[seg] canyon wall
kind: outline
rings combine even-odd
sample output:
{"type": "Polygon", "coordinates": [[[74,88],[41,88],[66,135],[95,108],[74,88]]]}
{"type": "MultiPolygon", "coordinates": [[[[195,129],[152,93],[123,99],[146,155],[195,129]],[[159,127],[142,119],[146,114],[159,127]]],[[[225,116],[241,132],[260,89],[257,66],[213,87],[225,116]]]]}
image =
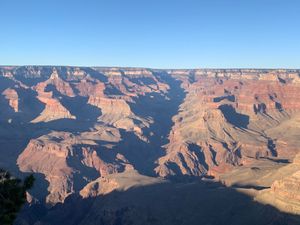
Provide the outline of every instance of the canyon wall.
{"type": "MultiPolygon", "coordinates": [[[[31,194],[37,201],[44,202],[51,206],[63,201],[72,194],[80,194],[85,197],[105,194],[121,187],[118,179],[109,178],[125,173],[138,174],[133,176],[149,176],[164,180],[171,179],[212,177],[219,181],[223,175],[237,169],[247,168],[262,162],[277,162],[281,160],[292,162],[300,149],[300,94],[300,70],[275,70],[237,69],[228,70],[214,69],[176,70],[162,70],[142,68],[70,67],[24,66],[22,67],[0,67],[1,117],[0,139],[2,144],[0,166],[19,174],[34,173],[38,175],[38,182],[46,184],[35,189],[31,194]]],[[[296,172],[285,179],[275,181],[271,188],[273,193],[283,196],[280,201],[290,194],[280,191],[296,179],[300,175],[296,172]]]]}

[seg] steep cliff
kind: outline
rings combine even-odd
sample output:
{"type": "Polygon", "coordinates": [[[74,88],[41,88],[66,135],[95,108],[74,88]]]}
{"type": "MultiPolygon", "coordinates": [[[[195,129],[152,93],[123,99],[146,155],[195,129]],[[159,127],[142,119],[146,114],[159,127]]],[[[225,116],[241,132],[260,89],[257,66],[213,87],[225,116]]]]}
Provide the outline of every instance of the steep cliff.
{"type": "MultiPolygon", "coordinates": [[[[298,70],[257,70],[253,69],[211,70],[207,69],[191,70],[161,70],[142,68],[131,68],[36,66],[12,67],[0,67],[1,116],[0,140],[4,147],[0,152],[0,157],[7,160],[0,162],[3,166],[9,165],[14,172],[32,172],[38,174],[39,181],[47,184],[31,193],[41,197],[40,201],[54,205],[59,202],[63,202],[69,197],[80,193],[84,197],[92,197],[136,186],[140,182],[159,182],[166,178],[182,180],[188,178],[200,180],[208,177],[223,182],[229,186],[249,179],[254,184],[269,188],[268,195],[278,195],[277,205],[291,204],[293,196],[297,196],[297,171],[279,179],[275,170],[283,168],[299,153],[300,113],[300,79],[298,70]],[[268,176],[268,182],[261,182],[264,175],[268,176]],[[137,179],[128,179],[127,174],[133,175],[137,179]],[[290,191],[285,189],[291,185],[290,191]],[[153,181],[149,176],[155,177],[153,181]]],[[[298,213],[296,206],[290,210],[298,213]]]]}

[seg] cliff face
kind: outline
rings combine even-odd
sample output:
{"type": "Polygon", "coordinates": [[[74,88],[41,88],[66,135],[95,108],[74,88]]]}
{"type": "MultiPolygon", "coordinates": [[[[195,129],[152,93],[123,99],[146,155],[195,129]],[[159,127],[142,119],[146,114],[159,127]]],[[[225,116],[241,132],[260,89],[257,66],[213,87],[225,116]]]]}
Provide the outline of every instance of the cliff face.
{"type": "MultiPolygon", "coordinates": [[[[137,177],[141,174],[155,176],[160,178],[202,177],[209,175],[217,179],[236,170],[242,170],[263,162],[291,161],[299,151],[300,115],[300,71],[295,70],[156,70],[141,68],[107,68],[49,67],[30,66],[26,67],[0,67],[1,117],[0,138],[10,153],[4,150],[0,150],[0,158],[7,158],[6,162],[0,160],[0,165],[10,167],[14,171],[42,173],[41,181],[48,181],[44,191],[34,190],[41,199],[52,205],[64,201],[70,195],[78,193],[85,197],[108,193],[121,187],[123,180],[113,176],[131,173],[137,177]],[[18,142],[14,142],[14,137],[18,137],[18,142]]],[[[297,179],[297,172],[289,178],[274,183],[272,187],[273,192],[279,192],[283,187],[297,179]]],[[[285,195],[282,190],[279,195],[285,195]]]]}
{"type": "Polygon", "coordinates": [[[299,215],[300,213],[300,157],[299,153],[294,159],[292,163],[286,166],[279,169],[275,174],[275,178],[269,188],[262,191],[256,196],[256,200],[265,204],[269,204],[275,206],[282,211],[299,215]]]}
{"type": "Polygon", "coordinates": [[[5,89],[2,93],[2,95],[6,98],[8,102],[10,107],[15,111],[13,112],[18,112],[18,103],[19,105],[18,100],[19,102],[18,95],[18,94],[14,89],[9,88],[5,89]]]}
{"type": "Polygon", "coordinates": [[[293,73],[271,72],[248,74],[248,72],[239,72],[217,73],[213,75],[209,72],[202,74],[198,71],[192,76],[193,82],[186,81],[187,74],[182,78],[187,94],[185,100],[180,106],[179,113],[173,118],[174,124],[169,136],[170,142],[166,148],[166,155],[158,159],[159,165],[155,170],[162,176],[179,173],[186,175],[196,176],[207,173],[216,176],[234,166],[240,166],[265,157],[293,158],[300,143],[295,137],[298,129],[295,121],[299,116],[299,97],[295,94],[299,86],[297,82],[298,76],[293,73]],[[287,128],[292,130],[288,132],[283,132],[287,128]],[[198,166],[199,161],[202,166],[198,166]]]}

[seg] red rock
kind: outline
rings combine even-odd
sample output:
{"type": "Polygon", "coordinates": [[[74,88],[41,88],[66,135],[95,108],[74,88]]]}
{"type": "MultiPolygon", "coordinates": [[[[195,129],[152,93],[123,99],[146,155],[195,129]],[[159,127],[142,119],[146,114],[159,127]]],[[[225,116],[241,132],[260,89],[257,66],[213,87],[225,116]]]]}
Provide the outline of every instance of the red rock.
{"type": "Polygon", "coordinates": [[[6,99],[7,99],[10,106],[15,112],[18,112],[19,110],[18,106],[19,104],[18,93],[13,89],[9,88],[5,90],[2,93],[2,95],[4,95],[6,99]]]}
{"type": "MultiPolygon", "coordinates": [[[[105,177],[132,169],[140,169],[152,174],[154,170],[160,177],[177,176],[203,176],[209,174],[217,177],[232,170],[246,167],[266,159],[292,159],[299,151],[300,142],[299,135],[300,119],[299,70],[208,70],[156,70],[141,68],[106,68],[50,67],[30,66],[28,67],[1,67],[0,74],[7,80],[18,87],[18,94],[13,86],[4,88],[3,94],[14,111],[18,112],[15,116],[21,123],[20,128],[29,125],[22,119],[31,115],[36,115],[35,108],[26,107],[24,113],[19,110],[21,103],[26,106],[28,101],[36,102],[36,98],[45,108],[32,122],[47,122],[60,119],[69,119],[70,124],[74,125],[72,132],[60,132],[56,134],[35,123],[28,126],[32,139],[19,157],[18,162],[19,168],[24,171],[44,174],[49,184],[48,203],[62,202],[69,195],[75,192],[74,177],[90,182],[94,177],[83,174],[87,168],[105,177]],[[96,108],[100,111],[98,118],[94,118],[87,109],[96,108]],[[77,112],[72,101],[83,100],[77,112]],[[160,110],[160,106],[165,104],[171,108],[163,107],[166,111],[160,110]]],[[[107,190],[112,190],[108,185],[107,190]]]]}

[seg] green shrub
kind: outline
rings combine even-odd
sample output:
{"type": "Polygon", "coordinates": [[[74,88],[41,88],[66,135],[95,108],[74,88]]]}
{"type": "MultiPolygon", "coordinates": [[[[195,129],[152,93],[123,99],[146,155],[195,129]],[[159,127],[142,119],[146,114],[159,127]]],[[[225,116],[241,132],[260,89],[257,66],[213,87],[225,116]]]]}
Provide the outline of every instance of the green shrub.
{"type": "Polygon", "coordinates": [[[26,177],[23,182],[19,179],[11,177],[10,173],[0,168],[0,225],[11,225],[15,219],[22,206],[26,201],[26,191],[32,187],[35,179],[34,179],[33,175],[26,177]]]}

